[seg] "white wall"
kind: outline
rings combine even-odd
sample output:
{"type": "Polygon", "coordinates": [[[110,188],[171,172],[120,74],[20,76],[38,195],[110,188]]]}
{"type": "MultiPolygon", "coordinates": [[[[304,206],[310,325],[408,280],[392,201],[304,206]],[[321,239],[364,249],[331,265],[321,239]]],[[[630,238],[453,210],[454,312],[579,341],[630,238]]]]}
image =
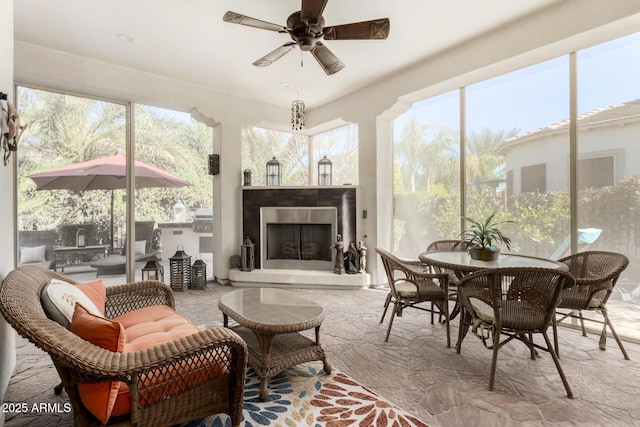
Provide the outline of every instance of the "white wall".
{"type": "MultiPolygon", "coordinates": [[[[373,257],[375,246],[390,247],[390,229],[393,218],[390,187],[392,183],[391,150],[392,121],[397,112],[408,108],[414,101],[438,94],[575,50],[636,31],[640,28],[640,1],[610,0],[605,4],[600,0],[567,0],[538,14],[439,54],[391,76],[383,81],[308,112],[307,125],[311,128],[338,119],[358,124],[360,140],[360,168],[361,208],[368,210],[368,218],[364,221],[359,214],[359,235],[367,234],[367,244],[373,257]]],[[[240,137],[242,127],[266,122],[287,124],[289,114],[287,109],[224,94],[191,84],[135,71],[17,43],[15,49],[15,79],[22,82],[154,105],[187,112],[193,107],[220,123],[221,174],[214,178],[214,196],[220,203],[215,206],[214,259],[214,274],[219,278],[228,278],[228,258],[237,253],[242,242],[240,193],[241,173],[240,137]]],[[[378,263],[369,262],[374,283],[378,283],[378,263]]]]}
{"type": "MultiPolygon", "coordinates": [[[[13,170],[15,160],[12,154],[10,165],[5,166],[0,162],[0,201],[0,217],[4,222],[2,240],[0,247],[0,280],[2,280],[13,267],[14,261],[14,233],[9,231],[13,229],[11,225],[14,217],[13,170]]],[[[3,56],[0,62],[0,92],[9,93],[9,100],[13,99],[13,0],[2,0],[0,4],[0,52],[3,56]]],[[[0,399],[4,396],[8,383],[16,364],[15,341],[15,332],[0,315],[0,399]]],[[[4,425],[4,413],[0,411],[0,425],[4,425]]]]}

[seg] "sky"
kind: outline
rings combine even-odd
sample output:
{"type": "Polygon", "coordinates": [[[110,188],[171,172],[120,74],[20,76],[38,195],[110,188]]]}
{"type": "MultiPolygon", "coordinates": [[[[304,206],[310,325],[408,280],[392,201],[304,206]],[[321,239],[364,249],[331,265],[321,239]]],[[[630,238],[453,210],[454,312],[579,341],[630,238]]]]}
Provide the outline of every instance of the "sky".
{"type": "MultiPolygon", "coordinates": [[[[468,133],[486,128],[507,131],[517,127],[521,133],[544,127],[569,118],[569,54],[558,58],[466,87],[466,116],[468,133]]],[[[582,114],[597,109],[640,98],[640,32],[580,51],[577,56],[578,70],[578,113],[582,114]]],[[[394,124],[394,138],[399,139],[404,123],[410,119],[425,124],[440,124],[455,129],[459,129],[459,90],[415,103],[410,110],[398,118],[394,124]]]]}

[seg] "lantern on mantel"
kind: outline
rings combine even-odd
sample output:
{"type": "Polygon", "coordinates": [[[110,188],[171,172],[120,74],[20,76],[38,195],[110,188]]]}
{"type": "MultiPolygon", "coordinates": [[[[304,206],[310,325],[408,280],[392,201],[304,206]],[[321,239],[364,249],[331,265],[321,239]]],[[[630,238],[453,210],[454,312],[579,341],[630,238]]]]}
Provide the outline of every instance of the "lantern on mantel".
{"type": "Polygon", "coordinates": [[[281,182],[281,165],[274,155],[274,157],[266,163],[266,186],[279,186],[281,182]]]}
{"type": "Polygon", "coordinates": [[[326,155],[318,162],[318,186],[332,186],[332,162],[328,159],[326,155]]]}
{"type": "Polygon", "coordinates": [[[173,256],[169,258],[170,264],[170,286],[173,291],[184,291],[185,287],[189,287],[191,284],[191,257],[185,253],[182,245],[177,245],[177,251],[173,256]]]}
{"type": "Polygon", "coordinates": [[[164,269],[162,265],[158,262],[159,261],[155,259],[147,262],[143,268],[141,272],[142,276],[142,280],[157,280],[163,282],[164,280],[164,269]]]}
{"type": "Polygon", "coordinates": [[[206,263],[202,260],[201,256],[197,256],[195,261],[191,267],[191,288],[197,290],[201,290],[205,289],[207,280],[206,273],[206,263]]]}

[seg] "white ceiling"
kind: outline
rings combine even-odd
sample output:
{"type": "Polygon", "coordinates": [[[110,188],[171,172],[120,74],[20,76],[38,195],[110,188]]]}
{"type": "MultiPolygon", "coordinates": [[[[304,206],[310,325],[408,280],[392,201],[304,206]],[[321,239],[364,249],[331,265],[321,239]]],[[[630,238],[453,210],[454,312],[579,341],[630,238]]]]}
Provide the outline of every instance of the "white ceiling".
{"type": "Polygon", "coordinates": [[[283,26],[291,13],[300,9],[300,0],[57,0],[19,0],[14,2],[14,19],[15,40],[198,84],[216,90],[285,107],[299,94],[309,108],[317,107],[373,83],[445,49],[505,25],[560,1],[554,0],[329,0],[324,12],[325,25],[335,25],[386,17],[390,19],[390,34],[387,40],[363,41],[326,41],[325,45],[345,63],[345,69],[329,77],[325,74],[310,53],[295,49],[268,67],[254,67],[251,63],[290,40],[289,35],[222,22],[222,16],[229,10],[283,26]],[[130,43],[122,42],[115,36],[119,33],[126,33],[134,40],[130,43]]]}

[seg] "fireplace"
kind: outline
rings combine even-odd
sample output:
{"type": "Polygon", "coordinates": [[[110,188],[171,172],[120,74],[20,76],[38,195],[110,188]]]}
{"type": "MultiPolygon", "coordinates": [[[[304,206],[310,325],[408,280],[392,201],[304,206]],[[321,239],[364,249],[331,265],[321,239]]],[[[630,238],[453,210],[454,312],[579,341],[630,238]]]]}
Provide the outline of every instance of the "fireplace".
{"type": "Polygon", "coordinates": [[[333,207],[261,207],[260,212],[260,238],[261,246],[260,250],[262,267],[268,269],[332,270],[334,253],[331,247],[335,239],[337,231],[337,209],[333,207]]]}

